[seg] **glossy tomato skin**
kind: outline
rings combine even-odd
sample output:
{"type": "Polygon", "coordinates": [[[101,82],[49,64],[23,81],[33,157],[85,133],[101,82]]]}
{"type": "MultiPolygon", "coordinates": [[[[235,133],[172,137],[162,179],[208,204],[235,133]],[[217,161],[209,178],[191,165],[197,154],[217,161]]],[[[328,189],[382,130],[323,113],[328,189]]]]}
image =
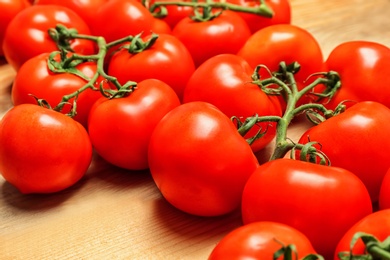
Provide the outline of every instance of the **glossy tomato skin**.
{"type": "Polygon", "coordinates": [[[107,42],[114,41],[124,37],[136,35],[143,32],[146,34],[151,32],[154,18],[147,8],[142,5],[138,0],[109,0],[99,8],[95,16],[95,20],[91,26],[92,33],[97,36],[103,36],[107,42]],[[109,18],[109,26],[106,24],[109,18]]]}
{"type": "MultiPolygon", "coordinates": [[[[159,34],[157,39],[151,47],[139,53],[133,54],[129,53],[126,49],[122,49],[115,53],[111,58],[108,67],[108,73],[117,78],[120,83],[124,84],[128,81],[134,81],[138,82],[150,78],[158,79],[164,82],[173,88],[181,100],[184,89],[195,68],[193,60],[190,54],[183,44],[174,36],[167,34],[159,34]]],[[[143,38],[144,41],[148,41],[151,36],[149,35],[143,38]]]]}
{"type": "Polygon", "coordinates": [[[326,60],[326,64],[329,69],[338,72],[341,78],[342,87],[326,106],[332,109],[338,105],[341,101],[352,101],[344,104],[350,106],[357,102],[364,101],[376,101],[390,107],[390,92],[388,87],[390,84],[390,48],[379,43],[364,41],[349,41],[336,46],[331,52],[326,60]]]}
{"type": "MultiPolygon", "coordinates": [[[[271,25],[280,24],[291,24],[291,6],[289,0],[265,0],[265,4],[272,9],[273,13],[272,19],[270,18],[254,14],[243,12],[237,12],[247,23],[252,33],[254,33],[259,30],[271,25]]],[[[227,2],[238,5],[255,8],[259,6],[259,1],[253,0],[227,0],[227,2]]]]}
{"type": "MultiPolygon", "coordinates": [[[[78,76],[68,73],[53,73],[48,69],[47,60],[50,53],[43,53],[30,59],[23,64],[16,75],[13,83],[11,95],[13,104],[17,105],[26,103],[35,104],[37,103],[33,96],[41,99],[45,99],[53,108],[59,104],[64,95],[68,95],[82,88],[88,82],[78,76]]],[[[77,100],[77,113],[74,119],[86,127],[89,112],[93,104],[102,96],[99,91],[89,89],[79,94],[77,100]]],[[[86,62],[75,67],[91,79],[96,72],[97,68],[96,63],[92,62],[86,62]]],[[[72,98],[69,105],[65,105],[61,112],[68,113],[72,106],[73,98],[72,98]]],[[[103,79],[100,77],[94,86],[98,88],[103,79]]]]}
{"type": "Polygon", "coordinates": [[[28,0],[2,0],[4,1],[0,1],[0,9],[2,13],[1,12],[0,19],[0,57],[5,55],[4,54],[3,49],[2,47],[4,39],[6,29],[11,20],[21,11],[26,8],[32,5],[31,4],[28,0]]]}
{"type": "Polygon", "coordinates": [[[99,7],[109,1],[110,0],[69,0],[65,1],[61,0],[35,0],[34,3],[36,5],[55,5],[64,6],[69,8],[76,12],[88,25],[92,24],[94,21],[94,17],[99,7]]]}
{"type": "MultiPolygon", "coordinates": [[[[383,241],[390,236],[390,209],[386,209],[377,211],[365,217],[360,220],[349,229],[340,240],[337,246],[335,251],[334,260],[339,260],[338,255],[339,252],[350,252],[350,243],[354,235],[358,232],[363,232],[375,236],[379,241],[383,241]]],[[[352,251],[354,255],[359,255],[365,253],[365,247],[363,242],[359,239],[356,243],[352,251]]]]}
{"type": "Polygon", "coordinates": [[[242,190],[247,179],[258,166],[258,162],[250,147],[241,137],[228,117],[214,106],[205,102],[190,102],[179,106],[167,114],[156,127],[152,135],[149,146],[149,160],[151,175],[164,198],[175,207],[190,214],[201,216],[216,216],[228,213],[238,208],[240,203],[242,190]]]}
{"type": "Polygon", "coordinates": [[[5,114],[0,124],[0,172],[7,181],[13,185],[24,194],[33,193],[50,193],[60,191],[73,185],[83,177],[87,170],[90,164],[92,156],[92,148],[90,140],[86,131],[80,124],[69,117],[57,112],[36,105],[28,104],[23,104],[14,107],[5,114]]]}
{"type": "Polygon", "coordinates": [[[244,224],[260,221],[273,221],[290,225],[300,231],[308,237],[317,252],[328,259],[333,256],[336,245],[346,231],[359,220],[372,212],[371,201],[367,190],[362,182],[353,173],[341,168],[326,166],[288,159],[278,159],[261,165],[251,176],[245,186],[242,198],[242,216],[244,224]]]}
{"type": "Polygon", "coordinates": [[[138,83],[137,88],[128,97],[109,99],[103,98],[97,101],[91,109],[88,126],[90,137],[93,145],[98,154],[107,161],[112,164],[119,167],[131,170],[140,170],[148,168],[148,145],[151,134],[157,124],[165,114],[180,104],[180,102],[176,94],[168,85],[161,81],[154,79],[148,79],[138,83]]]}
{"type": "MultiPolygon", "coordinates": [[[[233,260],[244,259],[273,259],[274,253],[280,249],[284,245],[295,245],[299,258],[311,254],[317,254],[307,237],[303,233],[292,227],[281,223],[266,221],[262,221],[260,222],[254,222],[237,228],[232,231],[223,237],[216,246],[211,253],[208,260],[222,260],[229,259],[233,260]]],[[[276,260],[281,260],[285,258],[281,256],[276,260]]]]}
{"type": "Polygon", "coordinates": [[[182,19],[173,29],[172,34],[184,43],[194,59],[195,66],[198,66],[208,59],[216,55],[225,53],[236,54],[238,51],[245,43],[251,34],[248,26],[244,20],[236,13],[232,11],[224,11],[221,15],[209,21],[203,22],[194,21],[189,17],[182,19]]]}
{"type": "MultiPolygon", "coordinates": [[[[276,24],[264,28],[257,31],[248,39],[243,47],[239,50],[237,54],[242,57],[253,67],[260,65],[264,65],[268,67],[270,71],[277,71],[279,67],[280,62],[284,61],[287,65],[297,61],[301,66],[299,72],[295,75],[295,79],[300,90],[309,83],[307,79],[311,74],[325,71],[325,66],[322,51],[318,42],[311,33],[304,29],[295,25],[289,24],[276,24]]],[[[261,70],[261,76],[268,77],[269,73],[265,70],[261,70]]],[[[322,91],[316,87],[317,91],[322,91]]],[[[311,101],[307,99],[305,102],[311,101]]]]}
{"type": "MultiPolygon", "coordinates": [[[[260,116],[282,116],[282,110],[279,102],[276,96],[269,96],[262,91],[259,86],[249,83],[252,81],[251,76],[254,70],[242,57],[232,54],[221,54],[211,58],[198,67],[188,82],[184,92],[183,102],[200,101],[208,102],[214,105],[229,117],[235,116],[241,118],[243,122],[247,117],[257,114],[260,116]]],[[[260,129],[267,130],[266,134],[251,145],[253,151],[257,152],[263,148],[272,141],[275,136],[276,130],[276,123],[267,123],[260,124],[249,131],[245,138],[253,137],[260,129]]]]}
{"type": "MultiPolygon", "coordinates": [[[[83,34],[90,34],[90,29],[84,20],[72,10],[66,7],[53,5],[46,5],[42,6],[32,6],[23,10],[16,15],[7,28],[3,44],[3,50],[7,61],[15,70],[19,70],[20,66],[29,59],[39,54],[58,50],[57,46],[48,33],[48,29],[53,28],[58,24],[62,24],[69,28],[77,29],[78,33],[83,34]]],[[[71,40],[71,47],[76,53],[87,54],[93,54],[95,51],[95,44],[91,41],[80,39],[71,40]]]]}
{"type": "Polygon", "coordinates": [[[390,168],[389,168],[384,177],[381,184],[379,196],[379,209],[390,209],[390,168]]]}
{"type": "Polygon", "coordinates": [[[352,172],[361,179],[367,188],[371,196],[372,202],[377,202],[380,188],[383,178],[390,166],[390,153],[384,152],[383,147],[390,147],[390,140],[387,133],[390,132],[390,109],[377,102],[364,101],[353,105],[344,112],[317,125],[307,130],[300,138],[299,143],[306,143],[310,140],[321,144],[321,149],[327,156],[333,166],[344,168],[352,172]]]}

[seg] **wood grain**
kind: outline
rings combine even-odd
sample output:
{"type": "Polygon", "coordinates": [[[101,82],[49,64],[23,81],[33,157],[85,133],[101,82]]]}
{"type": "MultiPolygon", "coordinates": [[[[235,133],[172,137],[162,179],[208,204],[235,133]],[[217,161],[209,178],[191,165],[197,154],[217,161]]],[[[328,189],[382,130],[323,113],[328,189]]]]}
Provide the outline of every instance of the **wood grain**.
{"type": "MultiPolygon", "coordinates": [[[[238,211],[226,216],[214,218],[201,218],[188,215],[177,210],[171,206],[161,197],[148,172],[131,172],[110,166],[96,155],[85,177],[76,185],[65,191],[49,195],[22,195],[12,186],[0,177],[0,259],[205,259],[222,236],[241,224],[240,215],[238,211]]],[[[318,40],[326,57],[335,46],[342,42],[350,40],[364,40],[375,41],[390,46],[390,19],[388,15],[390,8],[390,0],[373,0],[369,1],[357,0],[292,0],[293,23],[310,31],[318,40]]],[[[15,73],[3,60],[0,69],[0,118],[11,106],[10,94],[11,84],[15,73]]],[[[301,131],[300,126],[295,126],[290,132],[291,138],[296,139],[301,131]]]]}

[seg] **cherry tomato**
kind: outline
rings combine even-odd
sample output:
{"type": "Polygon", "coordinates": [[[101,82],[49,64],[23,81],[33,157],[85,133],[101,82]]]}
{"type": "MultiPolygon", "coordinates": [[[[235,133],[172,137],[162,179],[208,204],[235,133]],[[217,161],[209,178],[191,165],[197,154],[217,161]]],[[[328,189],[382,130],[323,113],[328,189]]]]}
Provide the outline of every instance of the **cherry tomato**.
{"type": "Polygon", "coordinates": [[[190,102],[179,106],[168,113],[157,125],[151,137],[149,147],[149,161],[150,171],[155,182],[161,193],[169,203],[181,210],[188,213],[201,216],[215,216],[228,213],[238,208],[240,204],[242,190],[247,179],[258,166],[257,160],[250,147],[238,133],[236,128],[229,118],[214,106],[205,102],[190,102]]]}
{"type": "MultiPolygon", "coordinates": [[[[198,67],[188,82],[184,92],[183,102],[200,101],[208,102],[214,105],[229,117],[236,116],[244,121],[248,117],[257,114],[260,116],[268,116],[272,115],[281,116],[282,112],[278,99],[274,96],[269,96],[262,91],[259,86],[249,83],[252,81],[251,76],[254,70],[244,59],[236,55],[230,54],[221,54],[211,58],[198,67]]],[[[251,129],[245,136],[247,138],[253,137],[260,129],[267,133],[251,145],[254,152],[259,151],[272,141],[275,136],[276,130],[276,123],[260,123],[251,129]]]]}
{"type": "Polygon", "coordinates": [[[37,105],[27,104],[23,104],[14,107],[5,114],[0,123],[0,171],[4,178],[24,194],[33,193],[50,193],[59,191],[70,187],[82,178],[86,172],[90,164],[92,156],[92,148],[91,143],[85,128],[71,118],[62,114],[37,105]]]}
{"type": "Polygon", "coordinates": [[[110,99],[104,98],[97,101],[91,110],[88,125],[89,134],[93,145],[98,154],[108,162],[119,167],[133,170],[148,169],[148,160],[147,156],[149,140],[153,130],[162,117],[171,110],[179,105],[180,101],[173,89],[163,82],[155,79],[149,79],[140,82],[132,93],[126,97],[110,99]]]}
{"type": "MultiPolygon", "coordinates": [[[[264,0],[265,4],[272,9],[273,13],[273,17],[271,18],[266,17],[254,14],[243,12],[237,12],[247,23],[252,33],[254,33],[259,30],[272,25],[279,24],[291,24],[291,8],[289,0],[264,0]]],[[[260,1],[254,0],[227,0],[227,2],[238,5],[255,8],[259,6],[260,1]]]]}
{"type": "MultiPolygon", "coordinates": [[[[71,94],[87,84],[86,80],[70,73],[55,73],[49,70],[47,63],[50,53],[43,53],[32,58],[24,63],[16,75],[13,83],[11,95],[14,106],[25,103],[37,104],[34,97],[44,99],[49,103],[51,107],[55,107],[60,103],[63,96],[71,94]]],[[[77,113],[74,119],[86,127],[88,118],[89,111],[96,100],[103,96],[99,92],[89,89],[79,94],[77,100],[77,113]]],[[[97,67],[96,63],[92,62],[85,62],[75,67],[87,77],[90,78],[96,73],[97,67]]],[[[74,99],[69,100],[70,105],[65,105],[61,112],[65,113],[69,113],[74,99]]],[[[94,86],[98,88],[103,79],[100,77],[94,86]]]]}
{"type": "MultiPolygon", "coordinates": [[[[3,44],[3,50],[7,61],[15,70],[19,70],[20,66],[29,59],[37,55],[42,53],[54,51],[58,49],[55,43],[48,34],[48,29],[53,28],[58,24],[62,24],[69,28],[77,29],[78,33],[83,34],[90,34],[90,30],[88,26],[81,17],[72,10],[66,7],[51,5],[45,5],[43,6],[32,6],[21,11],[14,17],[7,28],[3,44]]],[[[71,47],[76,53],[87,54],[93,54],[95,51],[95,46],[93,42],[81,39],[75,39],[70,42],[71,47]]]]}
{"type": "Polygon", "coordinates": [[[251,34],[248,26],[244,20],[239,15],[232,11],[224,11],[217,17],[208,21],[195,21],[188,17],[182,19],[173,29],[172,34],[182,41],[192,55],[196,67],[208,59],[216,55],[225,53],[236,54],[238,51],[245,43],[251,34]]]}
{"type": "Polygon", "coordinates": [[[90,25],[94,22],[94,17],[99,7],[109,1],[110,0],[65,0],[67,1],[59,0],[35,0],[34,4],[37,5],[55,5],[64,6],[69,8],[76,12],[86,23],[90,25]]]}
{"type": "MultiPolygon", "coordinates": [[[[308,238],[302,233],[296,229],[284,224],[275,222],[263,221],[261,222],[254,222],[235,229],[223,237],[212,251],[208,259],[211,260],[222,260],[229,259],[233,260],[237,259],[273,259],[274,253],[284,246],[293,245],[296,247],[296,251],[301,258],[307,255],[316,253],[308,238]]],[[[284,257],[282,256],[275,259],[278,260],[284,259],[284,257]]]]}
{"type": "Polygon", "coordinates": [[[390,92],[388,87],[390,84],[390,48],[379,43],[364,41],[349,41],[336,46],[329,55],[326,61],[327,67],[331,70],[338,72],[341,78],[342,87],[330,101],[326,106],[332,109],[341,102],[346,100],[354,102],[346,102],[345,105],[350,106],[359,101],[376,101],[390,107],[390,92]]]}
{"type": "Polygon", "coordinates": [[[242,216],[244,224],[260,221],[273,221],[283,223],[297,229],[307,236],[313,245],[316,251],[327,259],[333,256],[336,245],[346,231],[359,220],[372,212],[371,202],[368,191],[358,177],[345,169],[289,159],[277,159],[261,165],[251,176],[245,186],[242,197],[242,216]]]}
{"type": "MultiPolygon", "coordinates": [[[[297,61],[301,65],[300,70],[295,74],[295,79],[300,90],[309,83],[308,78],[311,74],[325,71],[322,51],[316,39],[306,30],[297,26],[289,24],[277,24],[263,28],[256,32],[248,39],[243,47],[239,50],[238,55],[242,57],[253,67],[260,65],[266,65],[270,71],[277,71],[279,67],[280,62],[284,61],[287,65],[297,61]]],[[[261,77],[269,77],[267,70],[261,70],[261,77]]],[[[302,99],[302,102],[309,102],[310,98],[306,100],[302,99]]],[[[322,89],[316,87],[316,91],[321,91],[322,89]]]]}
{"type": "Polygon", "coordinates": [[[150,33],[152,29],[154,21],[154,18],[150,12],[141,3],[136,0],[110,0],[99,8],[95,15],[95,21],[90,26],[93,34],[97,36],[103,36],[108,43],[130,35],[134,36],[143,32],[150,33]],[[109,22],[109,25],[106,23],[109,22]]]}
{"type": "MultiPolygon", "coordinates": [[[[138,53],[133,54],[123,47],[111,57],[108,67],[108,73],[117,78],[122,85],[128,81],[134,81],[138,82],[150,78],[158,79],[164,82],[173,88],[181,100],[187,82],[195,70],[194,64],[191,55],[182,43],[178,39],[171,35],[165,34],[160,34],[152,46],[138,53]]],[[[150,40],[152,36],[150,35],[143,38],[143,42],[150,40]]]]}
{"type": "MultiPolygon", "coordinates": [[[[363,232],[374,236],[380,241],[384,240],[390,236],[390,209],[386,209],[375,212],[367,216],[360,220],[349,229],[340,240],[337,246],[335,251],[334,260],[339,260],[338,255],[341,252],[350,252],[350,243],[354,235],[358,232],[363,232]]],[[[352,251],[354,255],[358,255],[365,254],[365,247],[363,242],[359,239],[354,246],[352,251]]],[[[358,259],[364,259],[363,257],[358,259]]]]}
{"type": "Polygon", "coordinates": [[[389,168],[384,177],[381,184],[379,196],[379,209],[390,209],[390,168],[389,168]]]}
{"type": "Polygon", "coordinates": [[[373,202],[377,202],[380,188],[384,176],[390,166],[390,153],[384,152],[382,147],[390,147],[390,140],[387,135],[390,130],[390,109],[377,102],[364,101],[356,104],[349,108],[344,112],[325,121],[307,130],[300,138],[299,143],[306,143],[310,140],[319,143],[318,147],[326,154],[333,166],[344,168],[352,172],[362,180],[369,192],[373,202]]]}
{"type": "Polygon", "coordinates": [[[21,11],[26,8],[30,6],[32,4],[27,0],[3,0],[1,1],[0,2],[0,8],[1,12],[0,19],[0,56],[4,56],[3,47],[2,47],[4,39],[6,29],[11,20],[21,11]]]}

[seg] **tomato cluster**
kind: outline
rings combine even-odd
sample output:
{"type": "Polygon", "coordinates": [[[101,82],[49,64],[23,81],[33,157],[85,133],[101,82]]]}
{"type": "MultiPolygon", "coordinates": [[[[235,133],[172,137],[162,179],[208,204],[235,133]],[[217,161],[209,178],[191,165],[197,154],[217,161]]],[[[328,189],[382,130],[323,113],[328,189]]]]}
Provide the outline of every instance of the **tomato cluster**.
{"type": "Polygon", "coordinates": [[[351,255],[373,254],[376,258],[389,249],[388,242],[380,243],[389,236],[390,198],[390,156],[383,147],[390,147],[390,97],[386,89],[390,84],[390,49],[378,43],[361,41],[345,42],[337,47],[325,58],[319,44],[311,33],[290,23],[290,3],[285,0],[247,1],[163,1],[110,0],[70,1],[43,0],[31,1],[0,1],[0,8],[6,10],[0,21],[1,54],[17,72],[12,87],[13,108],[7,112],[0,122],[0,174],[23,193],[54,193],[70,187],[82,178],[91,163],[93,151],[112,165],[132,171],[148,169],[158,189],[166,200],[179,210],[199,216],[219,216],[241,209],[243,225],[223,238],[210,255],[210,259],[237,259],[248,257],[259,259],[289,259],[297,252],[308,259],[353,259],[351,255]],[[303,113],[313,124],[296,142],[289,139],[287,133],[289,124],[303,113]],[[262,151],[267,147],[275,147],[268,159],[262,151]],[[372,243],[365,250],[363,242],[372,243]]]}

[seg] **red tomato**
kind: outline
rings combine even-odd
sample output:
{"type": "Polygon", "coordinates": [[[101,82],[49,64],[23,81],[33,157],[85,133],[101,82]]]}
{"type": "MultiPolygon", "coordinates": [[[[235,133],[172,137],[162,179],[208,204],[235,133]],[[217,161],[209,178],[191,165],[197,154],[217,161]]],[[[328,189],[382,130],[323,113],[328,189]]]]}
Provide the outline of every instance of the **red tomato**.
{"type": "MultiPolygon", "coordinates": [[[[208,259],[211,260],[223,260],[228,259],[232,260],[239,259],[273,259],[274,253],[279,250],[282,246],[295,245],[297,253],[301,257],[311,254],[316,254],[316,253],[309,240],[305,235],[296,229],[284,224],[275,222],[264,221],[262,222],[254,222],[235,229],[222,238],[211,253],[208,259]]],[[[275,259],[276,260],[281,260],[285,258],[282,256],[275,259]]]]}
{"type": "Polygon", "coordinates": [[[244,20],[239,15],[232,11],[223,11],[223,13],[217,17],[211,20],[203,22],[193,20],[189,17],[182,19],[173,29],[172,34],[182,41],[192,55],[196,66],[198,66],[208,59],[216,55],[226,53],[235,54],[245,43],[251,34],[248,26],[244,20]]]}
{"type": "Polygon", "coordinates": [[[172,29],[171,28],[168,24],[168,23],[161,19],[155,18],[153,19],[152,28],[152,32],[159,34],[170,34],[172,33],[172,29]]]}
{"type": "MultiPolygon", "coordinates": [[[[87,24],[75,12],[68,8],[62,6],[48,5],[43,6],[32,6],[23,10],[16,15],[7,28],[5,35],[3,46],[3,51],[8,62],[15,70],[19,69],[21,65],[29,59],[37,55],[42,53],[54,51],[58,49],[55,43],[48,34],[48,29],[53,28],[58,24],[62,24],[69,28],[77,29],[78,33],[83,34],[90,34],[90,30],[87,24]]],[[[75,39],[71,41],[71,47],[76,53],[87,54],[93,54],[95,51],[95,45],[92,41],[75,39]]]]}
{"type": "Polygon", "coordinates": [[[86,23],[90,25],[94,22],[94,17],[99,7],[109,1],[110,0],[65,0],[67,1],[61,0],[35,0],[34,4],[37,5],[55,5],[64,6],[69,8],[76,12],[86,23]]]}
{"type": "Polygon", "coordinates": [[[346,100],[355,102],[346,102],[347,107],[359,101],[375,101],[383,104],[390,108],[390,93],[389,89],[390,81],[390,48],[379,43],[363,41],[351,41],[340,44],[332,51],[326,61],[329,70],[333,70],[338,72],[341,78],[342,86],[327,106],[332,109],[341,102],[346,100]]]}
{"type": "Polygon", "coordinates": [[[228,213],[238,208],[240,204],[242,190],[247,179],[258,166],[257,160],[250,147],[238,133],[230,119],[214,106],[205,102],[190,102],[179,106],[168,113],[157,125],[151,137],[149,147],[149,165],[152,176],[158,188],[167,201],[177,208],[188,213],[201,216],[215,216],[228,213]]]}
{"type": "Polygon", "coordinates": [[[251,175],[244,188],[242,199],[242,215],[244,224],[260,221],[274,221],[289,225],[297,229],[307,236],[313,245],[316,251],[327,259],[333,256],[336,245],[344,233],[356,222],[372,212],[370,197],[363,183],[352,173],[344,169],[288,159],[277,159],[263,164],[251,175]]]}
{"type": "MultiPolygon", "coordinates": [[[[195,69],[191,55],[182,43],[178,39],[171,35],[165,34],[160,34],[158,38],[150,48],[146,49],[139,53],[131,54],[127,49],[123,48],[114,54],[111,58],[108,67],[108,73],[117,78],[122,85],[128,81],[134,81],[138,82],[146,79],[153,78],[161,80],[173,88],[181,100],[184,88],[195,69]]],[[[146,42],[151,38],[151,34],[142,39],[146,42]]]]}
{"type": "Polygon", "coordinates": [[[141,3],[136,0],[110,0],[99,8],[95,15],[95,21],[90,26],[93,34],[97,36],[103,36],[106,40],[108,42],[114,41],[127,36],[134,36],[142,32],[148,33],[152,30],[154,18],[150,12],[141,3]]]}
{"type": "Polygon", "coordinates": [[[80,124],[69,117],[57,112],[36,105],[28,104],[24,104],[14,107],[5,114],[0,124],[0,171],[4,178],[23,193],[50,193],[59,191],[67,188],[74,184],[83,177],[90,164],[92,156],[92,148],[90,140],[86,131],[80,124]]]}
{"type": "Polygon", "coordinates": [[[166,84],[161,81],[153,79],[149,79],[140,82],[134,92],[126,97],[110,99],[103,98],[97,101],[91,110],[88,125],[89,134],[93,145],[98,154],[110,163],[116,166],[132,170],[148,169],[148,161],[147,156],[149,140],[153,130],[162,117],[171,110],[179,105],[180,101],[174,91],[166,84]]]}
{"type": "MultiPolygon", "coordinates": [[[[354,235],[358,232],[362,232],[370,234],[376,237],[380,241],[384,240],[390,236],[390,209],[386,209],[375,212],[365,217],[359,221],[348,230],[341,239],[338,244],[335,251],[334,260],[339,260],[338,253],[343,252],[350,252],[350,243],[354,235]]],[[[365,247],[363,242],[359,239],[353,248],[353,254],[358,255],[365,254],[365,247]]],[[[363,259],[362,257],[358,259],[363,259]]],[[[366,259],[371,259],[370,257],[366,259]]],[[[372,259],[377,259],[376,257],[372,259]]]]}
{"type": "Polygon", "coordinates": [[[390,209],[390,168],[389,168],[384,177],[381,184],[379,196],[379,208],[382,209],[390,209]]]}
{"type": "MultiPolygon", "coordinates": [[[[254,33],[247,41],[243,47],[239,50],[238,55],[242,57],[253,67],[260,65],[266,65],[270,71],[277,71],[279,67],[280,62],[284,61],[287,65],[297,61],[301,66],[300,70],[295,76],[299,90],[307,84],[307,79],[311,74],[324,71],[324,64],[322,52],[318,42],[309,32],[302,28],[289,24],[278,24],[266,27],[254,33]]],[[[266,70],[261,70],[261,76],[265,78],[269,76],[266,70]]]]}
{"type": "MultiPolygon", "coordinates": [[[[247,117],[257,114],[260,116],[267,116],[271,115],[282,116],[281,108],[276,96],[269,96],[262,91],[259,86],[249,83],[252,81],[251,76],[254,70],[244,59],[236,55],[230,54],[222,54],[211,58],[202,64],[193,74],[188,82],[184,92],[183,102],[200,101],[208,102],[214,105],[229,117],[236,116],[240,118],[244,121],[247,117]]],[[[267,133],[263,136],[252,144],[253,151],[259,151],[272,141],[275,136],[276,130],[276,123],[260,123],[247,133],[246,138],[252,137],[261,129],[267,133]]]]}
{"type": "Polygon", "coordinates": [[[0,8],[1,12],[0,19],[0,57],[4,56],[3,47],[2,47],[4,39],[6,29],[11,20],[21,11],[26,8],[30,6],[32,4],[27,0],[3,0],[1,1],[0,2],[0,8]]]}
{"type": "Polygon", "coordinates": [[[386,172],[390,166],[390,153],[384,152],[384,147],[390,147],[390,138],[387,137],[390,130],[390,109],[380,103],[367,101],[358,103],[349,108],[344,112],[321,123],[307,130],[300,138],[299,143],[306,143],[310,140],[320,143],[321,149],[327,156],[333,166],[344,168],[352,172],[360,178],[367,188],[371,196],[372,202],[377,202],[381,183],[386,172]]]}
{"type": "MultiPolygon", "coordinates": [[[[30,59],[22,65],[15,77],[12,88],[12,100],[14,105],[26,103],[37,104],[36,100],[31,95],[31,94],[40,99],[44,99],[53,107],[57,106],[60,102],[63,96],[70,94],[78,90],[85,85],[87,81],[78,76],[68,73],[52,73],[47,66],[47,61],[50,54],[44,53],[30,59]]],[[[79,94],[77,101],[77,113],[74,119],[81,123],[83,126],[87,126],[88,114],[94,102],[102,96],[99,91],[89,89],[79,94]]],[[[90,78],[96,73],[97,67],[96,63],[92,62],[86,62],[77,66],[76,68],[90,78]]],[[[69,99],[70,105],[65,105],[61,112],[68,113],[70,110],[74,99],[69,99]]],[[[104,79],[100,78],[96,83],[94,87],[99,88],[100,82],[104,79]]]]}
{"type": "MultiPolygon", "coordinates": [[[[254,33],[259,30],[272,25],[279,24],[291,24],[291,8],[289,0],[264,0],[265,4],[272,9],[273,13],[274,13],[272,18],[270,18],[254,14],[243,12],[237,12],[247,23],[252,33],[254,33]]],[[[256,0],[227,0],[227,2],[238,5],[255,8],[260,5],[260,1],[256,0]]]]}

